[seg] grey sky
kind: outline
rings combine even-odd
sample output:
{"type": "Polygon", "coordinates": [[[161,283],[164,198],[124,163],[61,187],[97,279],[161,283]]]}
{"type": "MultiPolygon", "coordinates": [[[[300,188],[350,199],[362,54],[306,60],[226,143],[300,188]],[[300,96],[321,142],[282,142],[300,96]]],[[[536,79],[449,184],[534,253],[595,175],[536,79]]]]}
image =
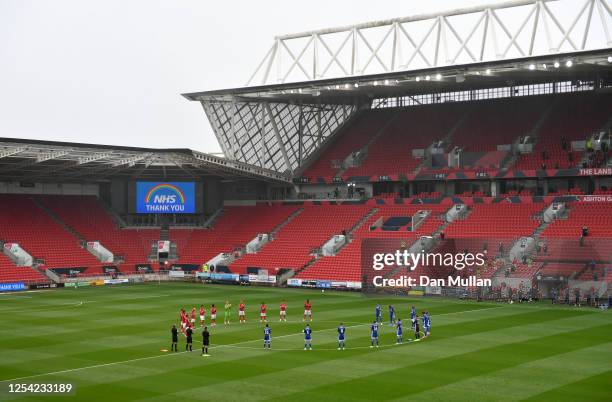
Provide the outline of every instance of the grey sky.
{"type": "Polygon", "coordinates": [[[380,0],[232,1],[178,0],[104,0],[96,1],[74,0],[0,0],[0,136],[152,147],[188,147],[207,152],[218,152],[219,147],[199,104],[186,101],[179,93],[243,85],[271,45],[274,35],[481,4],[485,0],[452,0],[402,1],[380,0]]]}

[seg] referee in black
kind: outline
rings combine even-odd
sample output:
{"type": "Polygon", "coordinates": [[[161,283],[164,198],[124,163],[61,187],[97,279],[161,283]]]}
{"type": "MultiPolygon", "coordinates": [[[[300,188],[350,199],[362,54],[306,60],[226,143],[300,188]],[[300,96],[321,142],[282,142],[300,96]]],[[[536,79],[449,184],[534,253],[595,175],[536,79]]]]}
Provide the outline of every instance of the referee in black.
{"type": "Polygon", "coordinates": [[[173,324],[171,331],[172,338],[171,351],[178,351],[177,347],[178,337],[178,331],[175,324],[174,326],[173,324]]]}
{"type": "Polygon", "coordinates": [[[192,327],[187,327],[186,332],[186,351],[192,351],[192,338],[193,330],[190,328],[192,327]]]}
{"type": "Polygon", "coordinates": [[[208,327],[204,327],[202,334],[202,356],[209,356],[208,351],[209,346],[210,342],[209,343],[210,334],[207,328],[208,327]]]}
{"type": "Polygon", "coordinates": [[[416,340],[420,339],[420,330],[419,321],[419,317],[417,314],[415,317],[415,338],[416,340]]]}

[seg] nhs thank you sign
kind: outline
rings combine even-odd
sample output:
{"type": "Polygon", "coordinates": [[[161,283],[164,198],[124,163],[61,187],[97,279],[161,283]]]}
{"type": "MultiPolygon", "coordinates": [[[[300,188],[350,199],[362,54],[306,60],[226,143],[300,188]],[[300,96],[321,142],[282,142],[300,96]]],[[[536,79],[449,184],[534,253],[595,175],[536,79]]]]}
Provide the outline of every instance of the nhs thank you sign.
{"type": "Polygon", "coordinates": [[[195,213],[195,186],[194,182],[137,182],[136,196],[137,200],[137,213],[195,213]]]}

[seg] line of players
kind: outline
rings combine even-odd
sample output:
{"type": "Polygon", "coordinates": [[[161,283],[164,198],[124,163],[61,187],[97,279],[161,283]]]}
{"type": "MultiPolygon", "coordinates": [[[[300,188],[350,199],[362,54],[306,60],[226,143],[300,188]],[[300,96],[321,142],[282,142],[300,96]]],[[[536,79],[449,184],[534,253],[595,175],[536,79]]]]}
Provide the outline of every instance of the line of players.
{"type": "MultiPolygon", "coordinates": [[[[423,336],[426,337],[430,335],[431,324],[429,312],[425,311],[419,317],[414,306],[411,306],[410,313],[411,327],[414,332],[416,341],[421,338],[421,333],[419,319],[421,319],[423,330],[423,336]]],[[[183,308],[180,313],[182,330],[186,337],[186,350],[192,351],[192,336],[195,323],[195,307],[191,311],[191,321],[183,308]]],[[[383,321],[381,304],[377,304],[375,311],[375,321],[370,325],[371,343],[370,348],[379,347],[379,327],[383,321]]],[[[389,325],[395,326],[396,336],[396,344],[403,344],[403,324],[400,318],[396,317],[394,305],[389,305],[389,325]]],[[[272,330],[267,322],[267,305],[262,302],[260,306],[260,322],[266,322],[264,329],[264,350],[270,350],[272,330]]],[[[202,354],[208,356],[209,339],[210,335],[205,324],[205,310],[202,304],[200,310],[200,321],[204,329],[202,333],[203,341],[202,354]]],[[[346,350],[346,328],[342,322],[337,329],[338,335],[338,350],[346,350]]],[[[312,329],[308,323],[303,331],[304,337],[304,350],[312,350],[312,329]]],[[[308,318],[312,323],[312,306],[309,300],[305,300],[303,322],[308,318]]],[[[286,303],[284,300],[280,305],[279,322],[287,321],[286,303]]],[[[240,323],[246,323],[245,306],[244,301],[240,301],[239,312],[240,323]]],[[[173,324],[172,331],[172,351],[177,351],[177,329],[173,324]]],[[[226,300],[225,307],[224,323],[229,324],[231,304],[226,300]]],[[[211,325],[216,326],[216,308],[214,303],[211,308],[211,325]]]]}
{"type": "MultiPolygon", "coordinates": [[[[192,351],[193,334],[196,323],[196,309],[194,306],[188,314],[185,309],[181,308],[179,315],[181,324],[181,330],[186,338],[186,351],[192,351]]],[[[200,305],[199,314],[200,324],[203,329],[202,335],[203,339],[202,356],[208,356],[208,350],[210,339],[210,334],[206,325],[206,310],[204,305],[200,305]]],[[[229,326],[232,312],[232,306],[230,302],[226,300],[224,307],[224,324],[229,326]]],[[[177,352],[178,350],[178,330],[174,324],[171,329],[172,341],[171,346],[171,350],[177,352]]],[[[312,306],[308,298],[304,304],[304,312],[303,321],[309,319],[312,323],[312,306]]],[[[287,322],[287,305],[286,301],[282,301],[280,305],[279,322],[287,322]]],[[[239,321],[241,324],[246,323],[246,305],[242,299],[239,305],[239,321]]],[[[260,322],[267,322],[267,306],[263,301],[260,305],[260,322]]],[[[210,311],[211,326],[216,326],[217,310],[216,305],[212,303],[210,311]]]]}
{"type": "MultiPolygon", "coordinates": [[[[423,337],[429,336],[431,332],[431,323],[429,313],[425,310],[419,318],[414,306],[411,306],[410,314],[412,327],[415,335],[415,340],[421,340],[421,331],[419,319],[421,319],[423,330],[423,337]]],[[[370,327],[371,343],[370,348],[379,347],[379,326],[382,325],[382,310],[380,304],[377,304],[375,312],[375,320],[370,327]]],[[[401,319],[396,317],[394,306],[389,305],[389,318],[391,326],[395,326],[396,332],[396,344],[403,344],[403,325],[401,319]]],[[[346,346],[346,328],[342,322],[337,329],[338,335],[338,350],[345,350],[346,346]]],[[[312,329],[308,323],[303,331],[304,337],[304,350],[312,350],[312,329]]],[[[271,350],[271,335],[272,331],[268,323],[264,329],[264,350],[271,350]]],[[[412,339],[407,340],[412,341],[412,339]]]]}
{"type": "MultiPolygon", "coordinates": [[[[185,334],[187,328],[194,328],[196,324],[196,309],[194,306],[188,314],[184,308],[180,310],[181,331],[185,334]]],[[[232,314],[232,304],[227,300],[224,306],[224,325],[229,325],[232,314]]],[[[287,305],[286,301],[281,301],[279,308],[279,322],[287,322],[287,305]]],[[[241,300],[238,309],[239,323],[243,324],[246,323],[246,306],[243,300],[241,300]]],[[[309,320],[312,321],[312,306],[308,298],[304,304],[304,310],[303,321],[309,320]]],[[[210,309],[210,325],[213,327],[217,325],[217,309],[214,303],[210,309]]],[[[259,307],[260,311],[260,322],[267,322],[267,307],[266,303],[262,302],[259,307]]],[[[199,310],[200,326],[206,326],[206,308],[201,304],[199,310]]]]}

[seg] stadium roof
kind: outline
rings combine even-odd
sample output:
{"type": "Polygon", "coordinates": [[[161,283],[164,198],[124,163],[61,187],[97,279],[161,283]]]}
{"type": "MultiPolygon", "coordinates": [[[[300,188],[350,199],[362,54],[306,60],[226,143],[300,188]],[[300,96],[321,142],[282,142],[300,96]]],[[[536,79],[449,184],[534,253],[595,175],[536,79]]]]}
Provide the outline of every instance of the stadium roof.
{"type": "Polygon", "coordinates": [[[354,77],[345,77],[313,81],[224,89],[183,94],[188,100],[213,102],[226,101],[285,102],[297,104],[351,104],[367,102],[377,98],[469,90],[473,89],[507,87],[506,86],[582,80],[587,81],[598,75],[602,78],[612,79],[612,48],[533,57],[526,61],[521,58],[415,70],[393,72],[354,77]],[[571,68],[565,64],[571,60],[571,68]]]}
{"type": "Polygon", "coordinates": [[[130,147],[6,138],[0,138],[0,181],[102,181],[118,177],[130,179],[186,179],[207,176],[216,176],[233,179],[238,178],[263,180],[275,182],[289,182],[289,178],[278,173],[236,161],[231,161],[224,158],[187,149],[163,149],[130,147]]]}
{"type": "Polygon", "coordinates": [[[370,107],[372,99],[566,81],[581,82],[610,81],[612,69],[612,12],[606,0],[512,0],[494,4],[465,8],[438,13],[412,16],[279,36],[244,87],[184,94],[187,99],[200,102],[226,157],[286,174],[297,174],[315,158],[329,140],[362,109],[370,107]]]}

